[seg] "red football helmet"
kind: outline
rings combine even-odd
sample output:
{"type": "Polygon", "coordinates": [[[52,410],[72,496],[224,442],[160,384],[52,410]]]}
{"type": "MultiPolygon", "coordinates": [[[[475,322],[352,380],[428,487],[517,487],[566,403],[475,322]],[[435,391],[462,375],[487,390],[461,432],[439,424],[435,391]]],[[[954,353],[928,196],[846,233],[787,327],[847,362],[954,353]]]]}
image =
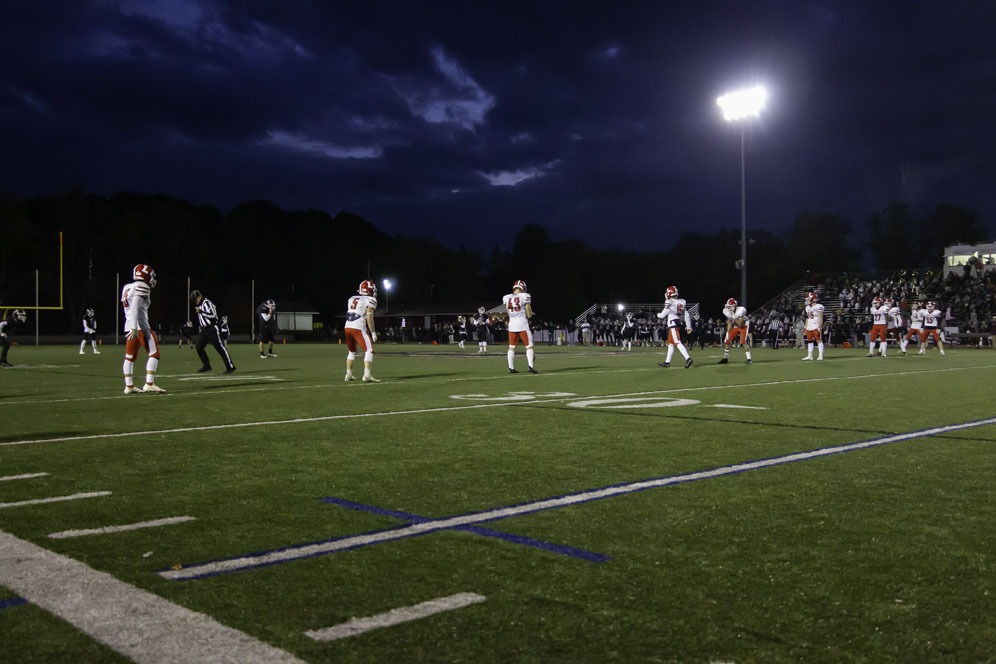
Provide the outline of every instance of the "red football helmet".
{"type": "Polygon", "coordinates": [[[736,308],[738,304],[737,300],[733,298],[729,298],[727,301],[725,306],[728,308],[734,309],[736,308]]]}
{"type": "Polygon", "coordinates": [[[895,304],[894,300],[891,298],[889,298],[885,300],[885,306],[889,308],[893,308],[895,304]]]}
{"type": "Polygon", "coordinates": [[[933,301],[929,301],[926,303],[926,307],[928,311],[932,311],[932,310],[936,309],[936,303],[933,301]]]}
{"type": "Polygon", "coordinates": [[[678,296],[678,287],[671,285],[666,290],[666,298],[670,299],[678,296]]]}
{"type": "Polygon", "coordinates": [[[817,302],[819,298],[818,294],[815,292],[809,292],[806,297],[806,303],[811,304],[817,302]]]}
{"type": "Polygon", "coordinates": [[[517,280],[513,285],[513,292],[515,289],[519,289],[523,292],[527,292],[527,287],[526,283],[522,280],[517,280]]]}
{"type": "Polygon", "coordinates": [[[881,306],[883,302],[881,298],[879,297],[875,297],[872,301],[872,306],[876,308],[882,307],[881,306]]]}
{"type": "Polygon", "coordinates": [[[377,289],[375,283],[369,280],[365,280],[361,282],[358,288],[358,293],[362,295],[371,296],[376,296],[377,289]]]}
{"type": "Polygon", "coordinates": [[[136,264],[133,269],[133,278],[136,280],[148,283],[150,287],[155,287],[157,283],[156,274],[153,268],[146,264],[136,264]]]}

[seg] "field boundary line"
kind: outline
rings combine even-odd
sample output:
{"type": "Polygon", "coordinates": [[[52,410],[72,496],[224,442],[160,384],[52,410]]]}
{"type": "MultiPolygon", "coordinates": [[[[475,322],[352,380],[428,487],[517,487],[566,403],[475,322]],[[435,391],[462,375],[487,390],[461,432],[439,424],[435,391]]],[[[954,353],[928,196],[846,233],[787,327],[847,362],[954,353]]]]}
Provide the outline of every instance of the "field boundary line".
{"type": "Polygon", "coordinates": [[[345,623],[322,629],[305,631],[306,635],[316,641],[326,642],[356,635],[375,629],[400,624],[468,606],[485,601],[485,597],[476,593],[463,592],[409,606],[397,608],[377,615],[360,618],[353,618],[345,623]]]}
{"type": "Polygon", "coordinates": [[[431,520],[403,526],[247,554],[231,558],[170,568],[157,572],[164,578],[179,581],[205,578],[227,573],[268,566],[345,551],[375,544],[408,538],[479,523],[500,520],[652,489],[725,476],[874,447],[971,428],[996,424],[996,417],[937,427],[835,446],[826,447],[681,474],[607,486],[483,511],[431,520]]]}
{"type": "Polygon", "coordinates": [[[243,632],[224,625],[207,615],[186,608],[94,569],[79,561],[60,555],[0,530],[0,583],[31,603],[66,621],[98,642],[139,663],[180,662],[238,662],[248,664],[288,663],[300,664],[300,660],[287,652],[265,643],[243,632]]]}
{"type": "Polygon", "coordinates": [[[475,409],[507,407],[553,403],[576,400],[666,394],[731,389],[752,388],[793,384],[851,380],[972,370],[990,367],[954,367],[948,368],[878,374],[862,374],[854,376],[818,377],[726,385],[671,388],[667,389],[603,395],[561,397],[550,399],[539,399],[528,401],[489,403],[478,403],[467,405],[368,413],[358,413],[248,422],[237,422],[224,424],[149,430],[68,436],[0,442],[0,447],[22,445],[156,435],[280,425],[310,423],[340,420],[446,412],[475,409]]]}
{"type": "Polygon", "coordinates": [[[182,516],[178,517],[171,517],[129,524],[88,529],[59,531],[48,535],[50,539],[61,539],[102,534],[107,534],[176,524],[196,520],[196,518],[191,516],[182,516]]]}

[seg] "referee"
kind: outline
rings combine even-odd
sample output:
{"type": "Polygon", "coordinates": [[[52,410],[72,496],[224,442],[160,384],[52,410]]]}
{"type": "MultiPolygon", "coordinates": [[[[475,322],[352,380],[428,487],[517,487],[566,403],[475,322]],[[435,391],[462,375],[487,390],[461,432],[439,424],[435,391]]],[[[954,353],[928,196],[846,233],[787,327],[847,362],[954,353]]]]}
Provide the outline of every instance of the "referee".
{"type": "Polygon", "coordinates": [[[215,306],[209,299],[205,298],[199,290],[193,290],[190,295],[191,301],[195,304],[199,326],[199,333],[195,349],[202,362],[202,367],[198,369],[199,373],[208,372],[212,370],[208,356],[204,349],[208,343],[214,346],[224,362],[226,367],[225,374],[232,374],[236,369],[230,358],[227,348],[221,342],[218,317],[215,306]]]}

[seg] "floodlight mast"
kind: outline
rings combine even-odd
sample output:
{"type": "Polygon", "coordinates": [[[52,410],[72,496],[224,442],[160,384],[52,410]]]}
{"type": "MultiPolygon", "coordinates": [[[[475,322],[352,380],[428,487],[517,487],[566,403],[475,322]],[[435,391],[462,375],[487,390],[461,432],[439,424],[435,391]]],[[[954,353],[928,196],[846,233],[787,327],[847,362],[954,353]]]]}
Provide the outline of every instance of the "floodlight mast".
{"type": "Polygon", "coordinates": [[[386,278],[382,280],[382,284],[385,291],[385,316],[389,314],[389,295],[395,283],[386,278]]]}
{"type": "Polygon", "coordinates": [[[717,103],[721,108],[726,121],[739,123],[741,132],[741,256],[740,260],[741,280],[741,305],[747,307],[746,274],[747,270],[746,253],[746,198],[745,175],[745,123],[752,117],[758,117],[766,102],[767,92],[762,86],[756,86],[752,88],[728,93],[718,98],[717,103]]]}

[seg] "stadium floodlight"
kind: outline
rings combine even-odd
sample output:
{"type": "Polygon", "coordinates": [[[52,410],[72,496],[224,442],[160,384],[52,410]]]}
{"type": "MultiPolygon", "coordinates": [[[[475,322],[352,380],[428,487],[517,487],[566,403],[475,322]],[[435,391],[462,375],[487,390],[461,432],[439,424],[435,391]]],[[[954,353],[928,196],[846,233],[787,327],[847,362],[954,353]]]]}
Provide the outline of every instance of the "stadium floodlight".
{"type": "Polygon", "coordinates": [[[619,303],[617,306],[617,310],[620,312],[623,312],[625,308],[624,304],[623,303],[619,303]]]}
{"type": "Polygon", "coordinates": [[[741,132],[741,256],[738,266],[741,272],[741,294],[740,305],[747,307],[746,276],[747,272],[746,251],[747,242],[746,237],[746,198],[745,175],[745,122],[753,117],[759,117],[761,111],[764,107],[767,97],[767,93],[764,87],[757,85],[752,88],[736,91],[720,96],[717,100],[717,104],[721,108],[726,121],[739,123],[741,132]]]}
{"type": "Polygon", "coordinates": [[[389,314],[389,295],[391,291],[395,284],[394,282],[387,278],[382,279],[382,283],[385,293],[385,315],[389,314]]]}

